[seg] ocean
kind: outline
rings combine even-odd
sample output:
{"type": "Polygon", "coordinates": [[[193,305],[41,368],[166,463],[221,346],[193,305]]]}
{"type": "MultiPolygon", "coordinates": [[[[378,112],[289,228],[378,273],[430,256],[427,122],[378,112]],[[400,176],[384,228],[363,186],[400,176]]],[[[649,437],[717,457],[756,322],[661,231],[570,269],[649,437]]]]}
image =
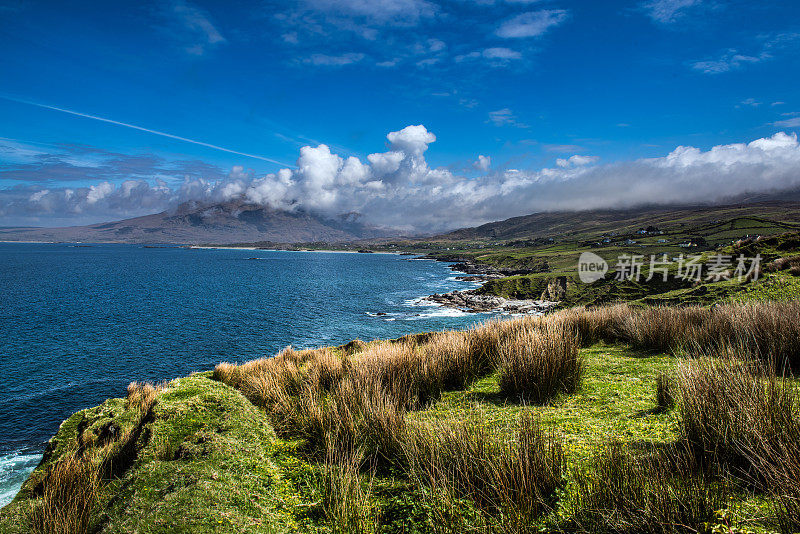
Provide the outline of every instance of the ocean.
{"type": "Polygon", "coordinates": [[[0,507],[11,500],[28,474],[37,466],[47,440],[56,432],[60,423],[75,411],[96,405],[111,397],[122,397],[130,381],[161,381],[212,368],[221,361],[240,362],[274,354],[287,345],[300,348],[336,345],[355,339],[391,338],[414,332],[467,327],[488,317],[426,304],[419,299],[429,294],[469,288],[476,284],[458,281],[446,264],[391,254],[368,254],[184,248],[107,244],[89,245],[0,243],[0,476],[0,507]]]}

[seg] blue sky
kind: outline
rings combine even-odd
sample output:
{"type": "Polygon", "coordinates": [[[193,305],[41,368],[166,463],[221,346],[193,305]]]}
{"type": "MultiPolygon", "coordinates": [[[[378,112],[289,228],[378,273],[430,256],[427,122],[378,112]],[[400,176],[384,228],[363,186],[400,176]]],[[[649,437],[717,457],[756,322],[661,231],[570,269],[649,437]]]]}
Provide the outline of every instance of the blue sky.
{"type": "MultiPolygon", "coordinates": [[[[528,185],[550,180],[554,169],[560,181],[601,175],[640,164],[644,158],[665,158],[681,145],[695,147],[704,155],[715,149],[800,130],[800,3],[696,0],[594,1],[562,0],[307,0],[303,2],[49,2],[0,0],[0,225],[86,223],[157,211],[189,198],[219,199],[223,188],[246,195],[253,182],[269,176],[270,193],[249,196],[281,207],[298,205],[327,212],[360,211],[377,224],[403,226],[401,214],[379,221],[390,200],[412,199],[426,183],[425,196],[437,189],[461,190],[456,205],[475,215],[445,214],[437,221],[410,218],[404,226],[434,229],[546,209],[578,207],[530,190],[527,202],[506,203],[501,193],[520,181],[510,174],[525,174],[528,185]],[[329,175],[296,168],[302,147],[322,144],[338,157],[329,175]],[[370,163],[369,154],[404,153],[407,161],[385,172],[370,163]],[[351,155],[370,167],[356,177],[341,170],[351,155]],[[417,135],[411,145],[386,139],[389,131],[417,135]],[[405,129],[419,124],[436,139],[405,129]],[[304,195],[322,195],[309,203],[304,195]]],[[[796,167],[774,169],[775,159],[761,153],[761,164],[772,169],[741,178],[753,190],[790,186],[769,181],[776,171],[791,174],[796,167]]],[[[649,200],[638,196],[619,205],[649,200]]],[[[780,156],[793,163],[794,152],[780,156]]]]}

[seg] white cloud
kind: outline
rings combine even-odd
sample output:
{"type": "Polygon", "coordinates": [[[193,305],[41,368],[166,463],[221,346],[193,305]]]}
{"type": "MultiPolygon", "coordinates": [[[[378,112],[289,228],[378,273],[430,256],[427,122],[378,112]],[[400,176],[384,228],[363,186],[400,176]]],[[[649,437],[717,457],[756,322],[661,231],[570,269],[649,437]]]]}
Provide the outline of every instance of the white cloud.
{"type": "Polygon", "coordinates": [[[761,106],[761,102],[760,102],[753,98],[748,98],[740,102],[740,106],[757,107],[761,106]]]}
{"type": "Polygon", "coordinates": [[[777,56],[788,53],[795,53],[800,45],[800,32],[784,32],[767,34],[759,36],[758,41],[760,42],[758,51],[751,54],[743,54],[734,49],[729,49],[718,58],[691,62],[691,67],[707,74],[719,74],[739,69],[747,65],[759,63],[773,59],[777,56]]]}
{"type": "Polygon", "coordinates": [[[574,155],[570,157],[565,159],[559,157],[556,161],[557,166],[562,168],[566,168],[576,166],[584,166],[598,161],[600,157],[592,156],[574,155]]]}
{"type": "Polygon", "coordinates": [[[800,117],[794,117],[790,118],[773,122],[773,126],[780,128],[800,128],[800,117]]]}
{"type": "Polygon", "coordinates": [[[772,58],[768,53],[763,52],[757,56],[750,56],[737,53],[735,50],[730,50],[718,59],[712,60],[696,61],[691,64],[692,68],[707,74],[718,74],[727,72],[738,69],[747,64],[757,63],[772,58]]]}
{"type": "Polygon", "coordinates": [[[540,211],[612,208],[725,201],[746,194],[773,193],[800,188],[800,145],[795,134],[779,133],[747,143],[719,145],[706,150],[682,145],[662,157],[599,165],[596,157],[576,155],[558,160],[554,168],[491,170],[489,157],[481,155],[474,164],[481,176],[464,176],[443,168],[430,168],[424,155],[437,137],[420,124],[387,134],[388,150],[368,155],[365,163],[356,157],[342,158],[325,145],[302,147],[295,170],[285,169],[259,178],[237,167],[221,180],[188,179],[174,188],[133,179],[117,185],[104,181],[92,186],[65,189],[36,186],[0,190],[0,217],[44,215],[115,218],[163,210],[188,200],[213,202],[237,197],[287,210],[305,209],[333,216],[353,212],[361,214],[365,222],[394,228],[421,231],[441,231],[540,211]]]}
{"type": "Polygon", "coordinates": [[[673,23],[685,15],[688,9],[699,6],[703,4],[703,0],[653,0],[642,3],[641,6],[652,20],[665,24],[673,23]]]}
{"type": "Polygon", "coordinates": [[[557,26],[566,20],[569,16],[566,10],[555,9],[557,10],[543,10],[523,13],[502,23],[495,33],[500,37],[505,38],[520,38],[537,37],[543,35],[551,28],[557,26]]]}
{"type": "Polygon", "coordinates": [[[424,0],[307,0],[302,3],[307,10],[331,14],[337,17],[345,17],[364,18],[375,24],[401,25],[416,23],[419,19],[433,16],[437,10],[436,5],[424,0]]]}
{"type": "Polygon", "coordinates": [[[304,61],[307,63],[318,66],[330,66],[335,67],[348,65],[360,62],[365,58],[365,54],[361,53],[347,53],[335,56],[323,54],[313,54],[304,61]]]}
{"type": "Polygon", "coordinates": [[[88,192],[86,196],[86,200],[88,204],[93,204],[103,199],[109,195],[114,192],[114,187],[111,183],[107,182],[102,182],[101,184],[95,185],[90,186],[88,192]]]}
{"type": "Polygon", "coordinates": [[[500,67],[507,66],[510,62],[522,59],[522,54],[515,50],[504,47],[492,47],[481,50],[477,50],[469,53],[456,56],[454,59],[456,63],[472,60],[486,60],[489,65],[495,67],[500,67]]]}
{"type": "Polygon", "coordinates": [[[226,39],[213,23],[209,14],[201,8],[182,0],[164,3],[162,9],[165,16],[172,21],[175,31],[169,32],[184,42],[184,50],[191,55],[203,55],[210,49],[225,43],[226,39]]]}
{"type": "Polygon", "coordinates": [[[491,165],[491,159],[489,156],[479,155],[477,160],[473,164],[473,168],[481,171],[486,172],[490,169],[491,165]]]}
{"type": "Polygon", "coordinates": [[[428,145],[436,141],[436,136],[422,125],[412,125],[406,127],[399,131],[387,133],[387,138],[393,147],[399,151],[417,156],[419,156],[428,149],[428,145]]]}
{"type": "Polygon", "coordinates": [[[530,128],[527,124],[520,122],[510,108],[506,108],[501,109],[489,112],[489,121],[498,127],[508,125],[523,128],[530,128]]]}
{"type": "Polygon", "coordinates": [[[494,47],[483,50],[482,55],[484,58],[491,59],[512,60],[521,59],[522,55],[517,51],[508,48],[502,47],[494,47]]]}
{"type": "Polygon", "coordinates": [[[581,146],[573,144],[547,144],[543,146],[548,152],[561,153],[577,152],[584,150],[581,146]]]}

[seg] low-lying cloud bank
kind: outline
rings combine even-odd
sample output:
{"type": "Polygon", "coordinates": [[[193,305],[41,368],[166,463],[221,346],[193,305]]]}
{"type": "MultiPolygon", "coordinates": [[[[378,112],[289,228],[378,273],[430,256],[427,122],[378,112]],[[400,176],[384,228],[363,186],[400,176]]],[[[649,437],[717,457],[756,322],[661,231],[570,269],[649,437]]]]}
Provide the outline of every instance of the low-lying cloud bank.
{"type": "Polygon", "coordinates": [[[176,187],[160,180],[153,184],[143,180],[128,180],[115,185],[107,181],[88,187],[42,189],[29,187],[0,190],[0,217],[6,220],[21,220],[33,217],[57,219],[94,217],[119,218],[168,209],[188,200],[215,202],[240,198],[279,209],[292,210],[302,209],[333,216],[353,212],[361,214],[364,221],[374,225],[421,232],[433,232],[473,225],[541,211],[628,208],[648,204],[714,203],[745,194],[772,193],[800,187],[800,146],[796,135],[780,132],[751,142],[716,146],[707,151],[682,145],[663,157],[600,165],[594,157],[577,156],[557,161],[557,167],[534,170],[489,170],[489,157],[475,167],[485,172],[477,177],[464,176],[442,168],[429,168],[424,154],[437,137],[420,124],[387,134],[388,151],[371,154],[363,161],[355,157],[342,158],[325,145],[302,147],[295,169],[286,169],[264,176],[253,176],[236,167],[222,180],[187,178],[176,187]]]}

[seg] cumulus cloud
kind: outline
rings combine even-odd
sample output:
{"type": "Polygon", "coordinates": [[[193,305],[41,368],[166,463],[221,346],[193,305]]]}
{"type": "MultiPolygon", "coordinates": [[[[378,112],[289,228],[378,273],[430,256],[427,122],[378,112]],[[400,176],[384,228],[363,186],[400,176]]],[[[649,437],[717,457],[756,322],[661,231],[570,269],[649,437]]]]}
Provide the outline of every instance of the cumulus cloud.
{"type": "Polygon", "coordinates": [[[489,156],[479,155],[477,160],[473,164],[473,168],[481,171],[486,172],[490,169],[491,165],[491,159],[489,156]]]}
{"type": "Polygon", "coordinates": [[[211,202],[242,200],[286,210],[305,210],[334,217],[346,213],[359,213],[364,221],[379,226],[422,232],[436,232],[540,211],[635,207],[645,205],[716,203],[748,194],[780,192],[800,188],[800,145],[796,135],[781,132],[749,142],[718,145],[707,150],[682,145],[662,157],[599,165],[597,157],[578,155],[558,159],[554,168],[492,170],[490,157],[481,155],[473,166],[482,174],[468,177],[444,168],[431,168],[424,157],[437,137],[422,125],[413,125],[387,134],[387,150],[361,158],[340,156],[324,145],[302,147],[295,169],[284,169],[261,177],[237,166],[217,181],[191,177],[173,186],[163,181],[127,180],[117,185],[105,180],[88,187],[44,187],[31,184],[0,190],[0,216],[4,222],[25,217],[118,217],[168,209],[188,200],[211,202]]]}
{"type": "Polygon", "coordinates": [[[584,166],[598,161],[599,157],[593,156],[574,155],[570,157],[565,159],[563,158],[559,158],[555,161],[558,167],[565,168],[575,166],[584,166]]]}

